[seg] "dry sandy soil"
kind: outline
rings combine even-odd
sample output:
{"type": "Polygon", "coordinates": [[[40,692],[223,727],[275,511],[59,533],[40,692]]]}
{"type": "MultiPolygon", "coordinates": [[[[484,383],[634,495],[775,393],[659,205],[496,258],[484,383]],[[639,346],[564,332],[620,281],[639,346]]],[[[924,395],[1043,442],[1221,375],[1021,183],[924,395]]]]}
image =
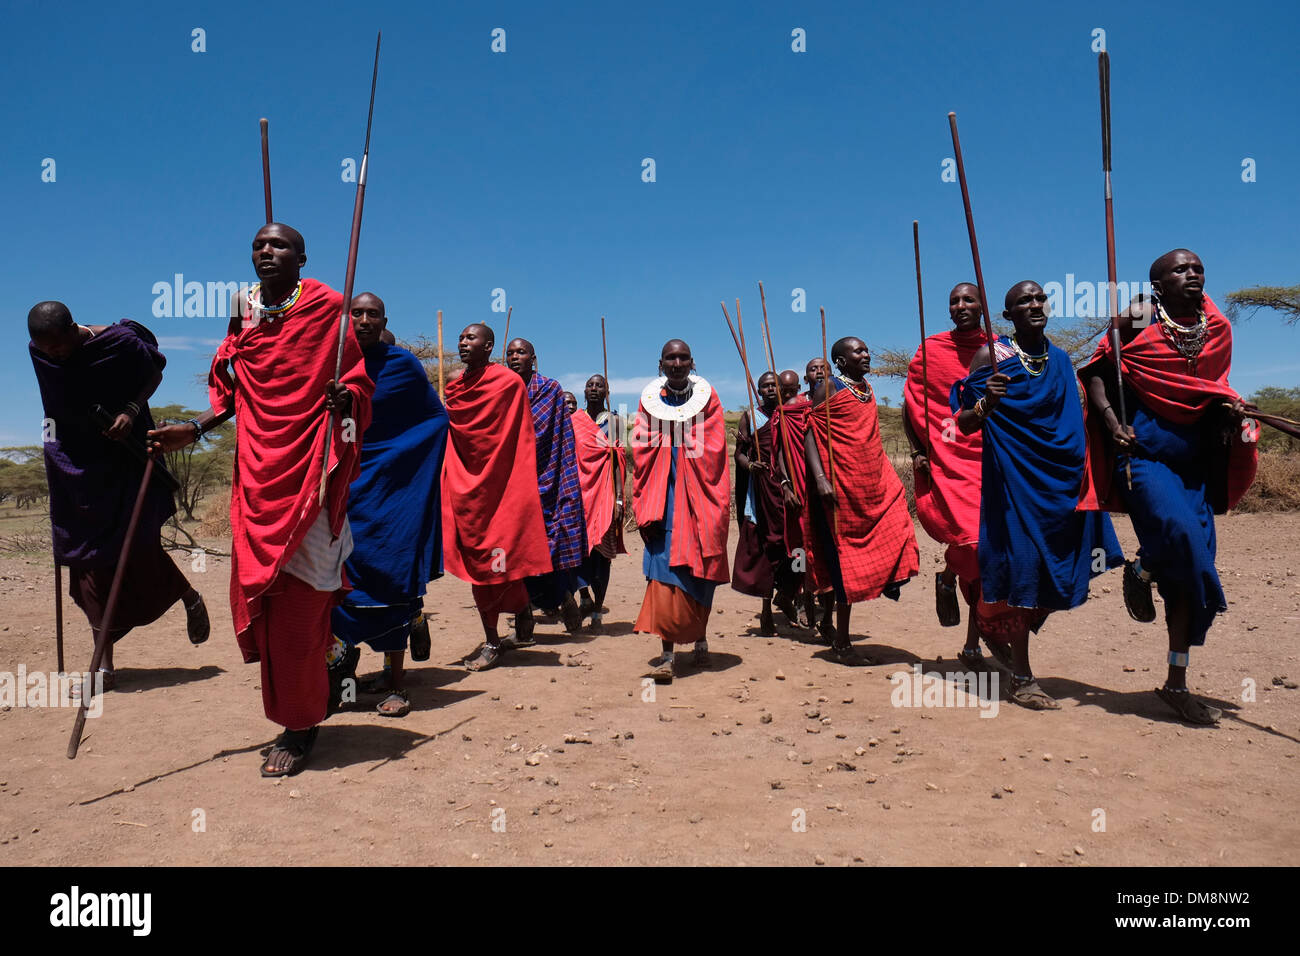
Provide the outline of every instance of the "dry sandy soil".
{"type": "MultiPolygon", "coordinates": [[[[893,708],[889,675],[918,661],[950,671],[964,631],[939,628],[932,608],[937,549],[920,531],[923,571],[897,604],[883,599],[854,609],[856,644],[882,663],[850,670],[788,628],[776,639],[757,636],[757,602],[723,588],[711,622],[712,669],[690,670],[644,701],[642,680],[657,642],[630,632],[643,588],[639,550],[616,561],[604,631],[568,636],[557,623],[538,626],[544,643],[507,658],[508,665],[476,676],[454,665],[478,643],[469,586],[448,577],[431,585],[433,658],[412,671],[413,712],[403,720],[382,718],[367,704],[329,719],[306,772],[281,782],[258,777],[260,757],[277,732],[261,714],[258,668],[242,664],[231,632],[225,559],[209,558],[206,572],[191,575],[212,610],[213,638],[197,649],[186,641],[181,607],[118,645],[119,690],[110,693],[75,762],[63,755],[74,714],[68,709],[11,707],[0,713],[0,864],[604,864],[1273,865],[1293,863],[1300,844],[1300,796],[1295,785],[1300,738],[1297,634],[1300,609],[1300,515],[1234,515],[1220,524],[1220,559],[1231,607],[1192,659],[1193,686],[1227,712],[1217,730],[1176,723],[1150,691],[1164,677],[1164,626],[1135,624],[1124,612],[1117,571],[1096,580],[1086,606],[1050,619],[1035,643],[1036,672],[1064,709],[1040,714],[1004,703],[994,719],[973,708],[893,708]],[[1242,701],[1245,680],[1257,685],[1254,701],[1242,701]]],[[[0,560],[0,671],[54,670],[52,570],[44,558],[0,560]]],[[[85,668],[90,656],[89,628],[68,601],[68,667],[85,668]]],[[[1134,538],[1123,518],[1116,527],[1130,552],[1134,538]]],[[[376,670],[380,659],[367,650],[360,672],[376,670]]]]}

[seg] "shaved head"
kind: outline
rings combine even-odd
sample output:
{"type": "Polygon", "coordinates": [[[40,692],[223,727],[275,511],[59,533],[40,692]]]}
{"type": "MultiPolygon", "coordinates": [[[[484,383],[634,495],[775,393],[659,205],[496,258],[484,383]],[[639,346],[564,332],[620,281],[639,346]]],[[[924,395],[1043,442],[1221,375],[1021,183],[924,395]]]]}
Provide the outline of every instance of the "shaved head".
{"type": "Polygon", "coordinates": [[[506,347],[507,353],[514,349],[522,347],[528,355],[536,356],[535,349],[531,342],[523,338],[517,338],[508,342],[506,347]]]}
{"type": "Polygon", "coordinates": [[[488,326],[480,323],[474,323],[466,327],[465,331],[475,330],[481,336],[486,340],[489,350],[495,345],[494,331],[488,326]]]}
{"type": "Polygon", "coordinates": [[[1185,256],[1200,262],[1199,258],[1193,251],[1183,248],[1179,248],[1166,253],[1155,260],[1152,264],[1149,271],[1149,278],[1151,282],[1159,281],[1177,264],[1184,260],[1185,256]]]}
{"type": "Polygon", "coordinates": [[[690,351],[689,345],[682,340],[678,339],[674,339],[666,342],[661,351],[661,359],[668,357],[669,353],[673,351],[684,350],[689,357],[690,351]]]}
{"type": "Polygon", "coordinates": [[[27,319],[29,335],[33,342],[38,342],[56,338],[64,334],[75,326],[70,310],[62,302],[50,300],[38,303],[29,310],[27,319]]]}
{"type": "Polygon", "coordinates": [[[258,232],[257,236],[276,234],[282,237],[290,243],[298,255],[305,255],[305,241],[301,233],[289,225],[277,222],[265,224],[258,232]]]}

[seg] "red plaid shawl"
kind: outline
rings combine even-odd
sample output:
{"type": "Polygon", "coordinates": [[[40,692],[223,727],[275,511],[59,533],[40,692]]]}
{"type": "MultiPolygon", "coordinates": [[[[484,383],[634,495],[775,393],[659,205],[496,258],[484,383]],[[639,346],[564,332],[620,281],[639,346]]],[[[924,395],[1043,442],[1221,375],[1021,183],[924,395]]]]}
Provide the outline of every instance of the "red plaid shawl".
{"type": "MultiPolygon", "coordinates": [[[[1240,398],[1228,383],[1232,350],[1232,327],[1207,295],[1202,304],[1208,321],[1207,337],[1193,376],[1186,358],[1178,353],[1154,320],[1121,349],[1121,368],[1125,385],[1131,388],[1152,412],[1179,425],[1193,424],[1215,405],[1240,398]]],[[[1088,448],[1080,510],[1126,511],[1119,490],[1113,486],[1114,453],[1102,415],[1088,415],[1088,448]]],[[[1219,514],[1235,505],[1253,482],[1258,463],[1258,446],[1241,430],[1235,434],[1226,459],[1226,501],[1213,502],[1219,514]]],[[[1110,335],[1104,337],[1084,369],[1103,359],[1114,360],[1110,335]]]]}
{"type": "MultiPolygon", "coordinates": [[[[584,516],[586,520],[588,547],[593,550],[601,542],[611,525],[615,503],[614,470],[616,461],[620,487],[626,472],[624,449],[615,442],[614,452],[610,452],[610,440],[602,427],[596,424],[585,411],[581,409],[571,416],[576,444],[577,462],[581,484],[584,516]]],[[[616,527],[617,553],[626,553],[622,535],[622,521],[616,527]]]]}
{"type": "MultiPolygon", "coordinates": [[[[833,475],[839,514],[836,543],[845,592],[850,604],[879,597],[889,583],[908,579],[919,572],[919,552],[902,484],[885,454],[880,435],[877,409],[874,400],[860,402],[847,387],[832,395],[829,433],[834,446],[833,475]]],[[[824,468],[828,461],[826,402],[810,409],[809,421],[824,468]]],[[[813,558],[814,577],[821,587],[829,585],[829,577],[814,553],[813,558]]]]}

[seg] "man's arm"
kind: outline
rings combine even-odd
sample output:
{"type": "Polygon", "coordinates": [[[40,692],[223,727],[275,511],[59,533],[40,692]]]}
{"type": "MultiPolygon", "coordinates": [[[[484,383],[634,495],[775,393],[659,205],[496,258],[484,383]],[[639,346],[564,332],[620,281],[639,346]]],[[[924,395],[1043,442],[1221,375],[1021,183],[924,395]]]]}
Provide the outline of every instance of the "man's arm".
{"type": "Polygon", "coordinates": [[[930,469],[930,463],[926,451],[926,446],[922,443],[911,422],[908,412],[908,402],[906,392],[904,392],[902,404],[902,423],[904,432],[911,448],[911,457],[915,468],[919,471],[928,473],[930,469]]]}
{"type": "Polygon", "coordinates": [[[136,419],[142,411],[147,408],[149,399],[162,381],[162,370],[153,365],[151,373],[133,399],[127,402],[125,408],[118,412],[113,423],[105,433],[107,437],[120,441],[126,438],[131,432],[136,419]]]}
{"type": "Polygon", "coordinates": [[[233,410],[219,413],[210,407],[195,419],[187,422],[167,425],[148,431],[150,452],[170,452],[197,441],[201,435],[230,419],[234,416],[233,410]]]}
{"type": "Polygon", "coordinates": [[[811,426],[805,434],[804,447],[806,463],[808,467],[808,480],[825,506],[833,509],[836,505],[835,491],[824,471],[822,461],[811,426]]]}
{"type": "MultiPolygon", "coordinates": [[[[980,429],[989,415],[1005,396],[1009,378],[1001,373],[994,373],[989,379],[986,385],[986,394],[971,409],[964,409],[957,415],[956,423],[963,434],[970,434],[980,429]]],[[[986,365],[992,364],[992,353],[989,345],[980,348],[973,357],[969,370],[971,374],[986,365]]]]}

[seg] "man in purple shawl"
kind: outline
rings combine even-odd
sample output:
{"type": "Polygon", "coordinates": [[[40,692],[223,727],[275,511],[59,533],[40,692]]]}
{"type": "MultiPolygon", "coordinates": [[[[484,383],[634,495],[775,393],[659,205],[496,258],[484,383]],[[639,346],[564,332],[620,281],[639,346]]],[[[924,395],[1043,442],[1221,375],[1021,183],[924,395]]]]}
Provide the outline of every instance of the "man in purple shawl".
{"type": "MultiPolygon", "coordinates": [[[[100,628],[128,522],[144,473],[143,459],[132,455],[128,443],[144,449],[147,432],[155,426],[147,402],[161,381],[165,360],[151,331],[127,318],[111,326],[83,326],[75,323],[65,304],[48,300],[35,305],[28,314],[29,349],[44,406],[44,450],[56,562],[70,569],[70,596],[85,613],[94,632],[100,628]],[[112,420],[107,429],[91,417],[96,405],[112,420]]],[[[172,494],[155,473],[142,508],[102,664],[106,690],[114,685],[113,644],[133,628],[152,623],[179,599],[185,602],[189,640],[195,645],[205,642],[211,629],[203,600],[160,546],[160,528],[176,510],[172,494]]]]}
{"type": "MultiPolygon", "coordinates": [[[[527,382],[535,432],[538,475],[543,514],[552,561],[552,573],[526,579],[532,603],[546,611],[559,608],[562,612],[566,630],[573,634],[582,628],[582,616],[574,595],[578,587],[577,574],[588,552],[586,531],[573,428],[560,383],[535,372],[535,350],[530,342],[519,337],[506,345],[507,365],[527,382]]],[[[533,642],[531,622],[517,619],[515,646],[527,646],[533,642]]]]}
{"type": "Polygon", "coordinates": [[[422,604],[427,582],[442,575],[441,473],[447,438],[448,417],[419,360],[410,352],[381,340],[387,323],[384,302],[368,291],[353,298],[350,311],[354,332],[364,355],[366,372],[374,383],[371,420],[361,439],[360,473],[349,488],[348,515],[354,546],[345,564],[351,590],[332,614],[332,632],[355,668],[356,645],[363,641],[385,656],[383,674],[362,687],[363,692],[381,695],[378,714],[402,718],[412,709],[404,685],[404,660],[409,636],[412,659],[423,661],[429,658],[430,638],[422,604]]]}

